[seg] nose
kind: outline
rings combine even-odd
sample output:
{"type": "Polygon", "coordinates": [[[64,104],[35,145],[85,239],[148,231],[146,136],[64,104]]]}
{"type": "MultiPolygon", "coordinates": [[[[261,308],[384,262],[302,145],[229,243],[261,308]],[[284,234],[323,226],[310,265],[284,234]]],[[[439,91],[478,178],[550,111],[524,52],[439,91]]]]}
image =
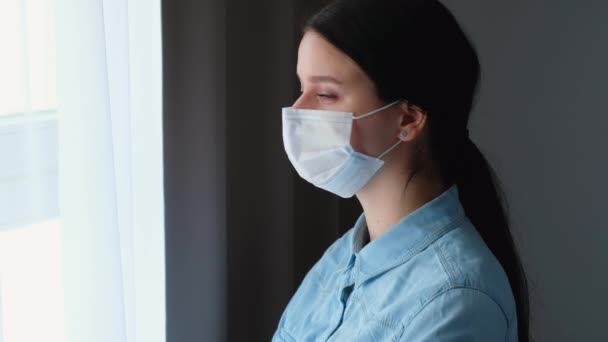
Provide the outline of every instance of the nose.
{"type": "Polygon", "coordinates": [[[303,94],[301,94],[292,105],[293,108],[303,108],[302,106],[303,98],[304,98],[303,94]]]}
{"type": "Polygon", "coordinates": [[[292,105],[293,108],[300,109],[315,109],[310,106],[312,105],[310,102],[309,97],[306,93],[302,93],[296,100],[292,105]]]}

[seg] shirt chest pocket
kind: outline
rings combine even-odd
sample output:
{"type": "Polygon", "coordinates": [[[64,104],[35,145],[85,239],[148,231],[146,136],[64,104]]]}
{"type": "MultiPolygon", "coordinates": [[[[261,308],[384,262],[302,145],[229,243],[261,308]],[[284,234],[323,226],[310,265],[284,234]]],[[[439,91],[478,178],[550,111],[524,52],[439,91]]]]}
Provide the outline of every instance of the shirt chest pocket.
{"type": "Polygon", "coordinates": [[[403,331],[403,325],[399,323],[387,325],[383,318],[375,322],[370,322],[373,323],[362,327],[357,337],[361,339],[361,341],[372,341],[376,342],[387,341],[397,341],[401,335],[403,331]]]}
{"type": "Polygon", "coordinates": [[[404,327],[400,322],[392,319],[388,316],[378,316],[380,315],[372,317],[371,319],[355,319],[345,322],[343,326],[328,340],[332,342],[336,341],[363,342],[385,342],[398,341],[399,337],[402,335],[404,327]]]}

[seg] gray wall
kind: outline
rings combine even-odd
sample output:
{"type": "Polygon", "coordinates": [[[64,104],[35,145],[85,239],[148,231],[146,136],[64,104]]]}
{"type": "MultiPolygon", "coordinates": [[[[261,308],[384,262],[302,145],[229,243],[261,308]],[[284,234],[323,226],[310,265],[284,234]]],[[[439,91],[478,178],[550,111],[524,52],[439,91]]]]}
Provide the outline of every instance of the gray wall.
{"type": "Polygon", "coordinates": [[[446,0],[446,5],[451,8],[473,38],[480,54],[483,72],[479,102],[473,115],[470,128],[472,136],[496,167],[509,198],[515,233],[532,282],[532,329],[537,341],[608,341],[608,255],[608,224],[604,216],[608,207],[605,193],[608,189],[608,138],[608,3],[604,1],[568,1],[562,0],[528,1],[446,0]]]}
{"type": "Polygon", "coordinates": [[[163,117],[165,212],[167,342],[212,341],[224,341],[226,337],[226,212],[225,113],[226,96],[225,81],[225,35],[224,4],[222,0],[202,1],[162,1],[163,51],[163,117]]]}
{"type": "Polygon", "coordinates": [[[336,196],[310,186],[297,176],[284,153],[281,131],[281,107],[291,105],[299,92],[295,70],[299,37],[298,22],[321,0],[268,0],[257,2],[238,0],[163,1],[163,43],[165,208],[167,299],[167,342],[207,341],[269,341],[277,326],[281,313],[305,274],[342,231],[351,227],[358,212],[354,201],[340,201],[336,196]]]}
{"type": "Polygon", "coordinates": [[[340,201],[336,196],[311,186],[297,175],[285,155],[281,132],[280,107],[290,106],[299,94],[296,67],[300,20],[323,1],[299,0],[264,0],[263,7],[259,1],[226,1],[226,150],[227,274],[228,341],[268,341],[276,329],[281,313],[305,274],[338,236],[341,228],[350,228],[354,222],[354,201],[340,201]]]}

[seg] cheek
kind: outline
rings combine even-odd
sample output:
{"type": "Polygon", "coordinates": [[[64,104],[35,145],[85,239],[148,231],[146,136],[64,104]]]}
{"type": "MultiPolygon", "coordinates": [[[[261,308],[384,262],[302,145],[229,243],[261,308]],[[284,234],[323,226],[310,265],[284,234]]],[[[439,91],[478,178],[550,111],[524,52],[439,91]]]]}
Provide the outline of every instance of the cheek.
{"type": "Polygon", "coordinates": [[[379,155],[398,140],[399,126],[399,116],[389,112],[381,112],[376,115],[359,120],[354,120],[351,136],[351,144],[355,151],[371,156],[375,157],[379,155]]]}
{"type": "MultiPolygon", "coordinates": [[[[350,143],[355,151],[369,155],[371,155],[373,151],[373,145],[374,141],[377,141],[377,135],[382,123],[378,116],[383,113],[376,113],[378,114],[359,120],[353,120],[350,143]]],[[[348,108],[378,108],[375,104],[360,103],[356,103],[348,104],[348,108]]],[[[362,110],[355,112],[359,115],[366,111],[362,110]]]]}
{"type": "Polygon", "coordinates": [[[367,118],[362,120],[354,121],[351,136],[351,145],[353,146],[354,150],[367,155],[375,156],[380,147],[379,145],[386,140],[383,136],[386,129],[383,125],[382,120],[373,120],[376,118],[367,118]]]}

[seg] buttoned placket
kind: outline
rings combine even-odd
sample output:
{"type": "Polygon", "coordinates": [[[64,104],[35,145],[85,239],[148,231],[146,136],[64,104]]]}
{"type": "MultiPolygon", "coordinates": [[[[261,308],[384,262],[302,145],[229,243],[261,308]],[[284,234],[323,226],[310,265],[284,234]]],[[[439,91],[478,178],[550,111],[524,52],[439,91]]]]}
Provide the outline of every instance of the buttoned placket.
{"type": "Polygon", "coordinates": [[[338,295],[338,299],[340,303],[340,308],[339,313],[335,321],[335,326],[331,333],[327,337],[326,341],[329,341],[331,338],[341,326],[344,319],[344,315],[348,306],[349,300],[355,287],[355,281],[356,281],[359,269],[359,260],[358,253],[354,252],[350,257],[348,265],[343,273],[346,273],[345,280],[342,284],[341,289],[338,295]]]}

